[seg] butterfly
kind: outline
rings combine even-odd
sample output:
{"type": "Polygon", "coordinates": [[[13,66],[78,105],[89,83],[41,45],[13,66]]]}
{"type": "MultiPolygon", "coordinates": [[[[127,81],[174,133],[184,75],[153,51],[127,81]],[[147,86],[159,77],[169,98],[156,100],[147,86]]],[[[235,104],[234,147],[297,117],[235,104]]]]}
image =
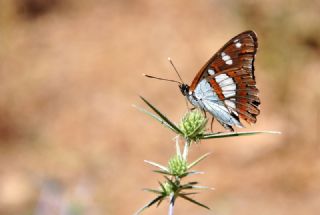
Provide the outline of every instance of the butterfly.
{"type": "Polygon", "coordinates": [[[257,36],[254,31],[249,30],[241,33],[231,39],[215,54],[208,61],[200,70],[196,75],[190,86],[184,83],[178,72],[170,59],[169,60],[181,81],[166,79],[148,75],[146,77],[178,83],[182,93],[191,104],[196,107],[202,109],[205,113],[208,112],[226,129],[230,131],[234,131],[234,126],[240,127],[244,127],[240,120],[241,119],[250,124],[255,123],[260,112],[259,108],[260,102],[254,74],[254,63],[258,45],[257,36]]]}
{"type": "Polygon", "coordinates": [[[248,30],[237,35],[227,42],[217,53],[212,56],[206,64],[202,67],[193,80],[190,86],[180,82],[179,87],[182,93],[192,105],[201,109],[206,112],[210,113],[224,128],[230,131],[234,131],[234,126],[240,127],[244,127],[240,120],[241,119],[250,124],[255,123],[260,112],[259,108],[260,102],[254,74],[254,63],[258,45],[257,36],[254,31],[248,30]]]}

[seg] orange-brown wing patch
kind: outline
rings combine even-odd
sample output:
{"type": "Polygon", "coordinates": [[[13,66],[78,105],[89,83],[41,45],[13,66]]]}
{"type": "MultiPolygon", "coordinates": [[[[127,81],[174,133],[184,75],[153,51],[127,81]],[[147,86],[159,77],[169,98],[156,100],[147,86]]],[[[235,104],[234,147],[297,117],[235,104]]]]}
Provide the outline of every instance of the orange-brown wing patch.
{"type": "Polygon", "coordinates": [[[225,98],[222,92],[222,90],[220,86],[214,79],[210,79],[209,82],[214,91],[217,95],[220,100],[224,100],[225,98]]]}

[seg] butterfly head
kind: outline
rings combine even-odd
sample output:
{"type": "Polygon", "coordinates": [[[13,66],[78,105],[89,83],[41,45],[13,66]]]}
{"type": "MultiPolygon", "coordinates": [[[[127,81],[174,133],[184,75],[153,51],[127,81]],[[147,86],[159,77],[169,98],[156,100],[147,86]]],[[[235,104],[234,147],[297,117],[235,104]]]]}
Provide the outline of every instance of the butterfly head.
{"type": "Polygon", "coordinates": [[[179,87],[183,95],[186,96],[189,94],[189,86],[186,84],[180,84],[179,87]]]}

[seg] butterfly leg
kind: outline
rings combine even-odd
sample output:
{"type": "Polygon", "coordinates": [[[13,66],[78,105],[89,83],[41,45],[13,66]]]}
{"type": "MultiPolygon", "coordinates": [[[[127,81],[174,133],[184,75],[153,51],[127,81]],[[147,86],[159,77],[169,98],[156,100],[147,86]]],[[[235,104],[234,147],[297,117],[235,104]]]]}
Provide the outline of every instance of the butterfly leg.
{"type": "Polygon", "coordinates": [[[214,117],[212,117],[210,128],[210,129],[213,134],[213,127],[214,117]]]}
{"type": "Polygon", "coordinates": [[[207,118],[206,113],[207,112],[203,109],[200,110],[202,110],[205,117],[206,118],[207,118]]]}

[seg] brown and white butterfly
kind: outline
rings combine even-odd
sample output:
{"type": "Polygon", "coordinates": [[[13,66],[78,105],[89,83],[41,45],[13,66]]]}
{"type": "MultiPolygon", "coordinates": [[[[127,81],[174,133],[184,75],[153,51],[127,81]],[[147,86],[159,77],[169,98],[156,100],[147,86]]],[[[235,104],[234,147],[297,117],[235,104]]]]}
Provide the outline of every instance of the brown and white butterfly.
{"type": "MultiPolygon", "coordinates": [[[[178,82],[182,93],[191,104],[209,113],[222,125],[227,129],[233,131],[233,126],[243,127],[240,118],[249,123],[256,123],[256,118],[260,113],[259,109],[260,101],[257,90],[254,72],[254,61],[258,46],[257,37],[253,31],[245,31],[232,38],[202,67],[193,80],[190,86],[186,84],[171,80],[168,81],[178,82]]],[[[146,75],[154,79],[155,77],[146,75]]],[[[156,78],[163,80],[168,79],[156,78]]]]}
{"type": "Polygon", "coordinates": [[[193,80],[190,86],[183,84],[179,85],[182,93],[188,100],[192,104],[213,115],[214,118],[227,129],[233,131],[233,126],[243,127],[239,117],[249,123],[255,123],[257,116],[260,112],[258,108],[260,101],[256,84],[254,72],[254,65],[255,55],[257,51],[258,44],[256,34],[252,31],[246,31],[236,36],[230,40],[202,67],[193,80]]]}

